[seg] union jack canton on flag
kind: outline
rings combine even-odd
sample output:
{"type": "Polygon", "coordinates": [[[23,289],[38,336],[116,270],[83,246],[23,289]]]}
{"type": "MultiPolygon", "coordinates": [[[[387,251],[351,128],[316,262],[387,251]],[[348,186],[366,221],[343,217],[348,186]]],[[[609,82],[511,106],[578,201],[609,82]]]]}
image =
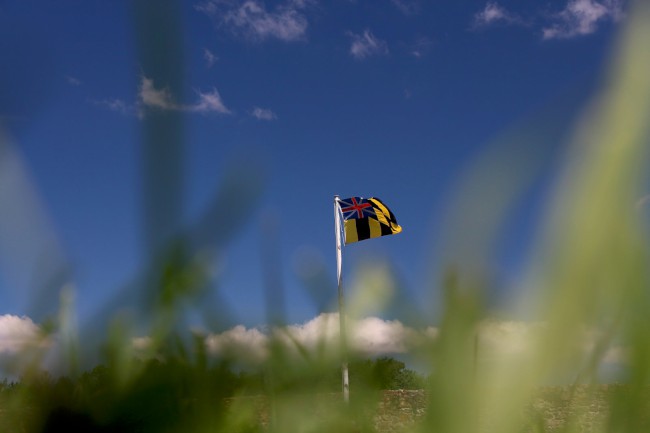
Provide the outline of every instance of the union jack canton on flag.
{"type": "Polygon", "coordinates": [[[397,223],[395,216],[383,203],[380,199],[376,198],[365,199],[361,197],[351,197],[351,198],[339,200],[339,205],[344,222],[345,245],[367,239],[400,233],[402,229],[397,223]]]}

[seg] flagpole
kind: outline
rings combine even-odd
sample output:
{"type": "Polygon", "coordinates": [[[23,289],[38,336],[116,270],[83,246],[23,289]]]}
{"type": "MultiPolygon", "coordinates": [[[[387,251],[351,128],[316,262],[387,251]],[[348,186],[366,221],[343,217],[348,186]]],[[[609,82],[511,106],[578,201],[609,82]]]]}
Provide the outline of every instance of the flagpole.
{"type": "Polygon", "coordinates": [[[337,265],[338,298],[340,331],[340,340],[342,364],[342,386],[344,402],[349,403],[349,377],[348,366],[347,343],[347,338],[345,322],[345,316],[343,299],[342,276],[342,259],[341,230],[341,213],[339,207],[339,196],[335,194],[334,198],[335,230],[337,265]]]}

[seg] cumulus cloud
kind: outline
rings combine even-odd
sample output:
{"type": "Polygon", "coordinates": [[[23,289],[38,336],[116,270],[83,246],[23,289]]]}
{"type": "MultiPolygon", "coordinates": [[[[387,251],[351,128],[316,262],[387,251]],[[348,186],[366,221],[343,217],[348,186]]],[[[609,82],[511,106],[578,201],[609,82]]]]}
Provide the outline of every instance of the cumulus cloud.
{"type": "MultiPolygon", "coordinates": [[[[280,344],[290,353],[308,352],[337,358],[339,346],[339,315],[335,313],[324,313],[304,323],[269,329],[249,328],[239,325],[223,332],[205,335],[205,341],[208,352],[214,356],[231,357],[236,360],[254,365],[265,361],[270,353],[270,343],[280,344]]],[[[384,355],[397,355],[411,352],[421,346],[435,342],[440,332],[437,327],[416,328],[408,326],[398,320],[387,320],[376,317],[367,317],[358,319],[348,318],[348,343],[351,350],[363,356],[372,357],[384,355]]],[[[486,364],[501,365],[506,371],[511,362],[520,363],[530,361],[538,349],[537,344],[543,341],[547,325],[543,322],[503,321],[489,320],[478,324],[477,333],[480,362],[486,364]]],[[[44,339],[41,328],[29,318],[12,315],[0,315],[0,361],[5,361],[29,352],[44,354],[56,351],[61,342],[60,336],[54,335],[44,339]]],[[[577,348],[587,359],[607,337],[602,331],[584,328],[578,335],[577,348]]],[[[602,365],[625,365],[628,359],[626,349],[619,344],[613,343],[603,353],[601,360],[602,365]]],[[[131,339],[131,348],[135,356],[149,358],[156,356],[151,337],[144,336],[131,339]]]]}
{"type": "MultiPolygon", "coordinates": [[[[299,346],[305,350],[311,351],[320,349],[328,353],[335,353],[339,346],[339,317],[337,313],[324,313],[305,323],[292,325],[265,332],[255,328],[248,329],[240,325],[222,333],[210,335],[206,339],[206,344],[211,353],[216,355],[235,356],[252,361],[263,361],[268,355],[268,345],[273,338],[291,350],[299,346]]],[[[352,350],[368,356],[403,353],[425,341],[431,341],[438,333],[434,328],[419,330],[408,327],[397,320],[391,321],[373,317],[354,320],[349,319],[347,326],[349,333],[349,345],[352,350]]]]}
{"type": "Polygon", "coordinates": [[[622,10],[623,4],[622,0],[569,0],[565,8],[554,16],[554,21],[548,26],[542,29],[543,39],[554,39],[571,38],[594,33],[597,29],[599,23],[609,20],[616,22],[622,18],[623,14],[622,10]]]}
{"type": "Polygon", "coordinates": [[[237,326],[220,334],[209,335],[206,339],[206,346],[211,353],[216,354],[235,357],[239,359],[246,359],[253,362],[262,362],[268,355],[268,336],[264,334],[258,329],[248,329],[241,325],[237,326]]]}
{"type": "Polygon", "coordinates": [[[474,27],[484,27],[498,23],[515,24],[523,24],[523,20],[517,15],[510,12],[495,2],[487,2],[487,3],[484,9],[474,15],[474,27]]]}
{"type": "Polygon", "coordinates": [[[485,349],[490,353],[496,353],[503,356],[531,354],[532,349],[540,332],[546,327],[542,322],[532,323],[517,321],[485,321],[479,328],[479,332],[481,347],[485,349]]]}
{"type": "MultiPolygon", "coordinates": [[[[298,346],[307,351],[318,351],[335,356],[339,346],[339,317],[337,313],[324,313],[304,323],[265,331],[255,328],[250,329],[240,325],[222,333],[208,336],[206,342],[210,352],[215,355],[234,356],[256,362],[263,361],[269,355],[268,346],[272,337],[287,349],[292,350],[298,346]]],[[[438,338],[440,331],[435,327],[428,327],[421,329],[410,327],[398,320],[387,320],[376,317],[367,317],[358,319],[349,318],[347,323],[348,335],[348,342],[350,349],[364,356],[397,355],[407,353],[425,344],[430,344],[438,338]]],[[[534,355],[547,327],[544,322],[504,321],[488,320],[480,324],[477,331],[481,361],[505,363],[525,361],[534,355]]],[[[580,347],[583,354],[588,357],[602,336],[597,332],[585,329],[580,335],[580,347]]],[[[619,346],[613,344],[605,353],[602,363],[622,363],[625,359],[625,350],[619,346]]]]}
{"type": "Polygon", "coordinates": [[[351,39],[350,54],[357,59],[363,59],[373,55],[388,54],[388,47],[386,42],[375,37],[370,30],[366,30],[361,34],[356,34],[351,32],[347,32],[351,39]]]}
{"type": "Polygon", "coordinates": [[[5,314],[0,316],[0,377],[17,378],[23,374],[26,367],[38,366],[49,371],[54,368],[52,357],[60,343],[58,334],[47,334],[28,317],[5,314]]]}
{"type": "Polygon", "coordinates": [[[351,337],[352,346],[363,353],[375,355],[380,354],[403,353],[407,352],[410,345],[416,341],[421,334],[420,332],[406,326],[397,320],[389,321],[384,320],[374,317],[359,320],[355,323],[351,337]]]}
{"type": "MultiPolygon", "coordinates": [[[[284,329],[275,332],[275,336],[280,339],[285,341],[286,345],[293,345],[293,341],[309,349],[313,349],[321,345],[329,346],[334,344],[338,344],[339,332],[339,318],[337,313],[324,313],[303,324],[297,324],[288,326],[284,329]]],[[[354,329],[351,323],[349,330],[354,329]]]]}
{"type": "Polygon", "coordinates": [[[13,315],[0,315],[0,354],[15,354],[26,348],[42,345],[40,329],[30,318],[23,316],[21,317],[13,315]]]}
{"type": "Polygon", "coordinates": [[[219,28],[223,28],[237,36],[256,41],[263,41],[269,39],[277,39],[288,42],[301,40],[305,38],[308,25],[307,19],[303,11],[311,2],[306,0],[291,0],[276,6],[273,10],[269,11],[261,0],[208,0],[197,5],[196,9],[207,14],[216,24],[219,28]]]}
{"type": "Polygon", "coordinates": [[[258,107],[254,107],[251,113],[252,116],[259,120],[266,120],[268,121],[277,119],[276,115],[272,110],[258,107]]]}
{"type": "MultiPolygon", "coordinates": [[[[481,362],[498,366],[506,375],[513,364],[525,365],[533,361],[538,354],[540,344],[546,341],[547,324],[543,322],[499,321],[485,321],[478,327],[478,355],[481,362]]],[[[625,366],[628,361],[628,350],[601,330],[587,328],[583,328],[576,335],[576,355],[580,357],[576,365],[586,365],[587,360],[596,353],[600,353],[599,360],[599,368],[607,375],[607,368],[625,366]],[[610,341],[604,349],[600,346],[606,341],[610,341]]]]}

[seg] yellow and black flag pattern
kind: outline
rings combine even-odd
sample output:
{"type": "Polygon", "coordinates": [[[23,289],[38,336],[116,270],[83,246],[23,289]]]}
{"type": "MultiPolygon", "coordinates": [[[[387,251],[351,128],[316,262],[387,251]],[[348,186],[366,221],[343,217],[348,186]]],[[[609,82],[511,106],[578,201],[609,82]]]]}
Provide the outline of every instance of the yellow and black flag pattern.
{"type": "Polygon", "coordinates": [[[400,233],[403,229],[398,225],[394,214],[377,198],[373,198],[365,199],[361,197],[354,197],[338,201],[344,222],[345,244],[348,244],[371,238],[400,233]]]}

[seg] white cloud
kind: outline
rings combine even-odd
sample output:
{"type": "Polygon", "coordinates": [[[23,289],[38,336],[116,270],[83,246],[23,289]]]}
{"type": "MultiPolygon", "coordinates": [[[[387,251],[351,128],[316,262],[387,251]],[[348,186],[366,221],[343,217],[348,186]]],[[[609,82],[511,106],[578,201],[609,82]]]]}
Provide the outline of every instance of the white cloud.
{"type": "Polygon", "coordinates": [[[196,6],[197,10],[204,12],[214,20],[218,27],[224,28],[236,35],[257,41],[261,41],[269,39],[277,39],[288,42],[301,40],[305,38],[308,22],[302,10],[312,2],[305,0],[294,0],[277,5],[272,11],[268,11],[264,3],[259,0],[208,0],[196,6]]]}
{"type": "Polygon", "coordinates": [[[203,57],[206,62],[207,67],[210,68],[218,61],[218,58],[213,52],[206,48],[204,48],[203,55],[203,57]]]}
{"type": "MultiPolygon", "coordinates": [[[[207,335],[205,341],[209,354],[232,357],[239,361],[257,364],[266,360],[270,352],[271,337],[289,351],[297,353],[297,345],[307,352],[328,356],[337,357],[339,348],[339,315],[335,313],[324,313],[304,323],[266,330],[239,325],[220,333],[207,335]]],[[[362,356],[394,355],[406,353],[424,345],[433,343],[439,336],[439,329],[434,327],[419,329],[408,326],[397,320],[386,320],[376,317],[354,319],[350,317],[347,322],[349,348],[362,356]]],[[[489,320],[479,324],[477,333],[480,362],[501,366],[507,369],[511,363],[527,362],[539,349],[538,344],[543,344],[547,325],[543,322],[501,321],[489,320]]],[[[29,356],[30,350],[37,349],[32,355],[60,350],[61,336],[55,334],[46,338],[38,326],[29,317],[0,314],[0,360],[14,359],[18,356],[29,356]]],[[[606,337],[602,331],[585,328],[578,335],[577,346],[586,359],[606,337]]],[[[628,358],[626,348],[613,342],[603,354],[601,361],[603,365],[625,365],[628,358]]],[[[131,348],[136,356],[147,357],[155,356],[151,338],[146,336],[131,339],[131,348]]],[[[41,355],[37,359],[46,360],[41,355]]]]}
{"type": "MultiPolygon", "coordinates": [[[[533,361],[534,357],[539,356],[540,344],[548,344],[547,334],[548,328],[546,322],[498,321],[485,321],[478,327],[478,357],[484,363],[492,363],[496,367],[503,368],[506,375],[508,368],[517,363],[525,365],[533,361]]],[[[576,365],[581,365],[597,351],[603,350],[599,347],[604,341],[611,340],[599,359],[601,368],[626,365],[629,359],[627,349],[597,329],[583,328],[576,335],[576,354],[580,357],[576,365]]]]}
{"type": "Polygon", "coordinates": [[[176,102],[168,88],[157,88],[153,80],[145,76],[142,76],[135,104],[130,104],[119,98],[109,98],[102,100],[92,101],[97,105],[102,106],[112,111],[128,115],[135,115],[141,118],[145,115],[145,109],[151,109],[167,111],[173,111],[203,113],[208,113],[231,114],[231,110],[225,105],[218,91],[214,88],[210,91],[204,92],[196,90],[198,100],[191,104],[180,104],[176,102]]]}
{"type": "Polygon", "coordinates": [[[0,315],[0,354],[14,354],[18,353],[24,349],[29,347],[38,346],[42,343],[41,338],[40,329],[30,318],[23,316],[21,317],[13,315],[0,315]]]}
{"type": "Polygon", "coordinates": [[[549,26],[542,29],[543,39],[553,39],[570,38],[593,33],[596,31],[599,23],[608,20],[617,21],[621,19],[623,15],[622,8],[623,4],[622,0],[569,0],[564,10],[555,15],[554,22],[549,26]]]}
{"type": "Polygon", "coordinates": [[[500,22],[510,24],[523,24],[522,18],[508,11],[497,3],[488,1],[484,9],[474,15],[474,27],[482,27],[494,24],[500,22]]]}
{"type": "Polygon", "coordinates": [[[351,337],[352,346],[363,353],[372,354],[405,353],[408,349],[408,344],[414,342],[419,332],[407,327],[397,320],[389,321],[384,320],[374,317],[363,319],[358,321],[354,326],[351,337]]]}
{"type": "Polygon", "coordinates": [[[268,120],[268,121],[277,119],[276,115],[272,110],[258,107],[254,107],[251,113],[252,116],[259,120],[268,120]]]}
{"type": "Polygon", "coordinates": [[[403,14],[407,15],[411,15],[419,12],[420,6],[420,0],[390,0],[396,8],[400,10],[403,14]]]}
{"type": "Polygon", "coordinates": [[[139,100],[144,106],[157,108],[165,110],[172,110],[178,108],[172,99],[169,89],[166,88],[162,89],[156,89],[153,80],[142,75],[138,96],[139,100]]]}
{"type": "Polygon", "coordinates": [[[315,5],[319,2],[316,0],[289,0],[288,3],[290,5],[294,5],[292,6],[299,9],[303,9],[309,6],[315,5]]]}
{"type": "MultiPolygon", "coordinates": [[[[544,17],[548,24],[542,27],[542,39],[566,39],[593,33],[597,30],[599,24],[609,20],[616,22],[623,17],[623,0],[567,0],[566,6],[559,12],[551,15],[544,17]]],[[[488,1],[484,9],[474,15],[473,28],[479,28],[501,23],[515,25],[529,26],[533,22],[524,19],[520,16],[507,10],[495,1],[488,1]]]]}
{"type": "MultiPolygon", "coordinates": [[[[437,330],[433,328],[418,330],[406,326],[397,320],[389,321],[374,317],[355,320],[348,319],[349,344],[351,349],[368,356],[403,353],[424,341],[430,341],[437,336],[437,330]]],[[[273,330],[271,334],[290,351],[298,345],[308,351],[321,350],[334,356],[339,346],[339,317],[337,313],[324,313],[303,324],[291,325],[273,330]]],[[[222,333],[210,335],[206,339],[206,343],[211,353],[215,354],[240,356],[250,361],[261,362],[268,356],[269,333],[265,333],[256,328],[248,329],[240,325],[222,333]]]]}
{"type": "Polygon", "coordinates": [[[486,321],[481,324],[479,331],[480,341],[481,347],[490,353],[504,356],[508,356],[526,354],[531,352],[538,336],[545,325],[541,322],[535,323],[531,323],[516,321],[486,321]]]}
{"type": "Polygon", "coordinates": [[[257,329],[246,329],[243,325],[239,325],[220,334],[211,335],[206,338],[206,346],[211,353],[235,357],[239,359],[246,359],[253,362],[262,362],[268,355],[268,337],[257,329]]]}
{"type": "Polygon", "coordinates": [[[75,86],[79,86],[82,84],[80,80],[78,78],[71,76],[66,76],[66,80],[70,85],[75,86]]]}
{"type": "Polygon", "coordinates": [[[352,40],[350,48],[350,54],[357,59],[363,59],[373,55],[384,54],[388,54],[388,48],[386,42],[375,37],[369,30],[365,30],[362,34],[357,34],[350,32],[348,34],[352,40]]]}
{"type": "Polygon", "coordinates": [[[198,101],[193,104],[187,105],[182,105],[178,104],[174,101],[170,92],[167,88],[159,89],[155,87],[152,79],[142,76],[140,88],[138,96],[138,103],[143,106],[162,110],[181,111],[205,113],[214,112],[222,114],[230,114],[231,112],[224,104],[218,91],[214,88],[208,92],[197,91],[198,101]]]}
{"type": "Polygon", "coordinates": [[[422,37],[418,39],[413,45],[410,54],[416,58],[420,58],[427,54],[433,44],[432,40],[426,37],[422,37]]]}
{"type": "Polygon", "coordinates": [[[117,98],[108,98],[108,99],[92,101],[97,105],[102,106],[112,111],[127,115],[134,114],[136,110],[134,106],[127,103],[121,99],[117,98]]]}
{"type": "Polygon", "coordinates": [[[26,368],[32,368],[37,366],[50,372],[55,366],[52,362],[53,355],[61,344],[58,334],[47,334],[28,317],[6,314],[0,316],[0,377],[17,378],[23,374],[26,368]]]}
{"type": "Polygon", "coordinates": [[[334,313],[324,313],[303,324],[290,325],[276,333],[276,337],[283,339],[288,346],[292,346],[294,341],[303,346],[309,349],[313,349],[322,344],[330,347],[330,345],[337,344],[339,335],[339,323],[338,314],[334,313]]]}
{"type": "Polygon", "coordinates": [[[201,113],[216,112],[222,114],[230,114],[231,112],[224,104],[218,91],[213,88],[212,91],[205,93],[198,91],[199,101],[193,105],[180,108],[189,111],[199,112],[201,113]]]}

